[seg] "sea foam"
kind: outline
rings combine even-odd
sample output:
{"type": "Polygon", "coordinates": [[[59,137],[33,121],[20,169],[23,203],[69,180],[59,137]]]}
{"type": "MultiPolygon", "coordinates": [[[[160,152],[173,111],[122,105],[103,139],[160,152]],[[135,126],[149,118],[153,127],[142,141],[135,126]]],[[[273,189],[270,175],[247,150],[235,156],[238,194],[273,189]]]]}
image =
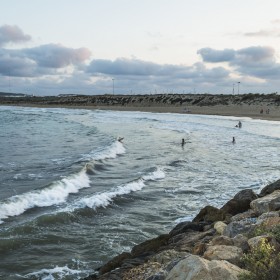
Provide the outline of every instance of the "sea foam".
{"type": "Polygon", "coordinates": [[[80,189],[90,187],[90,181],[85,168],[83,168],[79,173],[72,175],[61,180],[53,183],[49,186],[43,189],[31,191],[20,195],[16,195],[9,198],[0,204],[0,223],[4,223],[2,220],[11,216],[17,216],[23,213],[27,210],[36,207],[44,207],[59,204],[65,202],[70,193],[77,193],[80,189]]]}
{"type": "Polygon", "coordinates": [[[128,194],[132,192],[140,191],[145,185],[145,182],[150,181],[154,181],[162,179],[165,177],[165,172],[158,167],[155,171],[142,176],[139,178],[130,182],[118,186],[109,191],[92,195],[93,196],[83,198],[74,203],[71,207],[71,209],[66,209],[72,211],[76,209],[88,207],[94,209],[101,207],[105,207],[109,205],[115,197],[128,194]]]}
{"type": "Polygon", "coordinates": [[[92,151],[88,154],[84,155],[82,159],[84,161],[92,161],[96,160],[113,159],[117,157],[118,155],[123,154],[124,154],[126,150],[124,146],[121,142],[117,141],[116,141],[111,144],[111,145],[97,149],[92,151]]]}
{"type": "MultiPolygon", "coordinates": [[[[61,204],[66,201],[68,196],[72,193],[77,193],[81,189],[90,187],[90,179],[87,173],[87,166],[85,166],[79,173],[69,176],[58,181],[54,182],[49,186],[42,189],[38,190],[31,191],[20,195],[15,195],[0,203],[0,224],[3,223],[3,219],[13,216],[17,216],[23,213],[29,209],[36,207],[44,207],[61,204]]],[[[88,155],[88,160],[95,160],[112,159],[117,157],[117,155],[125,153],[125,149],[122,143],[117,140],[110,145],[99,149],[94,151],[88,155]]],[[[102,202],[103,201],[108,199],[101,198],[102,202]]]]}
{"type": "Polygon", "coordinates": [[[59,279],[63,279],[67,276],[75,275],[79,277],[78,279],[80,279],[79,275],[80,276],[84,277],[90,273],[92,272],[88,270],[85,271],[81,270],[73,269],[69,268],[67,265],[62,267],[58,266],[54,267],[56,268],[46,269],[42,269],[38,271],[30,273],[24,276],[24,278],[31,279],[33,279],[33,277],[36,277],[36,279],[49,280],[59,279]]]}

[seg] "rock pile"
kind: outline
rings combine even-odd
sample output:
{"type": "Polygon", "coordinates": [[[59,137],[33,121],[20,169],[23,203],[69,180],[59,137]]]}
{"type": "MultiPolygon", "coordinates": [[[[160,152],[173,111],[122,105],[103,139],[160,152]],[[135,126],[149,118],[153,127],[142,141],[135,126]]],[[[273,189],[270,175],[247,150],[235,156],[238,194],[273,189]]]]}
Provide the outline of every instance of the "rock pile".
{"type": "Polygon", "coordinates": [[[280,179],[274,183],[267,186],[258,195],[248,189],[241,191],[237,194],[220,209],[210,206],[205,206],[191,222],[183,222],[179,224],[168,233],[146,241],[132,248],[131,252],[122,253],[98,269],[97,273],[86,278],[85,280],[91,280],[95,279],[102,280],[191,280],[237,280],[240,273],[246,272],[242,265],[242,255],[248,252],[260,245],[262,239],[266,239],[279,253],[280,245],[275,237],[264,233],[275,226],[280,225],[280,179]],[[255,234],[257,228],[262,228],[261,236],[255,234]]]}

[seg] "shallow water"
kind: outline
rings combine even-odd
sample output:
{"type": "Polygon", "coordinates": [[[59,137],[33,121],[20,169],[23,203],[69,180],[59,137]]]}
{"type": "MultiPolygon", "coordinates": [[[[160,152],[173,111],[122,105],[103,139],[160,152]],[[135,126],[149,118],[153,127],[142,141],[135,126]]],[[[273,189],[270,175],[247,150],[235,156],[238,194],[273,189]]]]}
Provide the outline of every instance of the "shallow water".
{"type": "Polygon", "coordinates": [[[98,267],[119,253],[130,250],[135,244],[169,231],[179,222],[192,219],[202,207],[209,204],[219,208],[241,189],[250,188],[257,192],[264,186],[280,177],[279,159],[280,149],[280,122],[265,121],[231,117],[205,116],[182,114],[166,114],[85,110],[0,107],[0,142],[1,146],[0,169],[1,182],[0,187],[0,279],[80,279],[91,273],[98,267]],[[234,127],[240,119],[243,124],[241,129],[234,127]],[[119,136],[124,137],[123,143],[116,141],[119,136]],[[181,142],[183,137],[187,143],[182,147],[181,142]],[[236,144],[231,143],[232,137],[236,137],[236,144]]]}

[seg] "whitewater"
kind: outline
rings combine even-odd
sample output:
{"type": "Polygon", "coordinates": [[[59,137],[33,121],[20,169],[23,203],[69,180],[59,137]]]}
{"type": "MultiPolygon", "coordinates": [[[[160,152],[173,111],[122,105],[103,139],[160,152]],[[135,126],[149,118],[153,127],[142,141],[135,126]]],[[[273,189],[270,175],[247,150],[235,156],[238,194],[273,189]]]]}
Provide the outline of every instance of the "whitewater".
{"type": "Polygon", "coordinates": [[[1,146],[0,165],[0,279],[40,279],[44,280],[59,279],[81,279],[92,273],[103,264],[119,253],[130,250],[134,245],[169,231],[181,221],[191,220],[203,206],[210,205],[220,207],[240,190],[249,188],[257,192],[267,184],[280,178],[280,122],[245,118],[180,114],[105,111],[97,110],[54,108],[35,108],[4,106],[0,108],[0,142],[1,146]],[[242,128],[236,128],[237,121],[242,121],[242,128]],[[118,141],[118,137],[124,137],[122,142],[118,141]],[[234,136],[237,143],[231,143],[234,136]],[[181,145],[183,138],[186,145],[181,145]]]}

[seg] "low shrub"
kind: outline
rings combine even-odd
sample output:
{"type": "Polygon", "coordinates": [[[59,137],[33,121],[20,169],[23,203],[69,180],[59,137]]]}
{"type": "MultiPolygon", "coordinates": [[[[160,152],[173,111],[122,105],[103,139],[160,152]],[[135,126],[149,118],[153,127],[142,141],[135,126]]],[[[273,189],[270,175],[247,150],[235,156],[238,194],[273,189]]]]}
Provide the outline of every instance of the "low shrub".
{"type": "Polygon", "coordinates": [[[244,268],[250,272],[246,273],[241,273],[238,280],[279,280],[280,274],[280,253],[277,254],[273,246],[270,245],[266,240],[267,239],[262,239],[260,246],[257,247],[252,250],[248,254],[244,254],[242,260],[244,264],[244,268]]]}

